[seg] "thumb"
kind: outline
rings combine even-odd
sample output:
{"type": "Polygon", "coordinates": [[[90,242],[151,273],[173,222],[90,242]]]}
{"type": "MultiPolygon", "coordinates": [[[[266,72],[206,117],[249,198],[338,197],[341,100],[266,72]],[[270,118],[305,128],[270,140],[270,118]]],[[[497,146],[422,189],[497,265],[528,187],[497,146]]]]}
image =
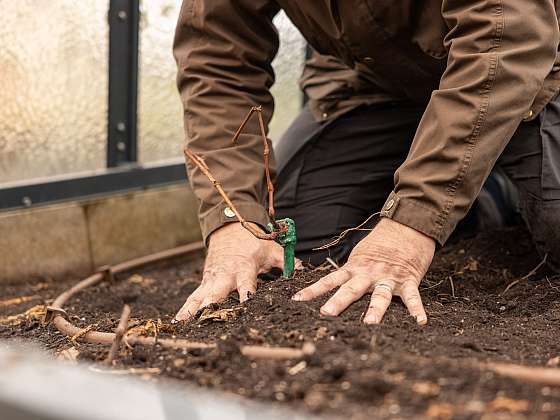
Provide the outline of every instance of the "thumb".
{"type": "Polygon", "coordinates": [[[269,241],[268,247],[265,247],[265,260],[264,267],[265,269],[278,268],[282,269],[284,265],[284,250],[282,246],[277,243],[273,241],[269,241]]]}

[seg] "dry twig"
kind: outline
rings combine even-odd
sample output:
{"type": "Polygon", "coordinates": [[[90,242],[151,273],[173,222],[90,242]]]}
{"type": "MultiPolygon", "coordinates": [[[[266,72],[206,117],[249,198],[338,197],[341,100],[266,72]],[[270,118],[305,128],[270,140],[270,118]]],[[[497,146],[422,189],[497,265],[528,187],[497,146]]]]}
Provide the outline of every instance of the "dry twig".
{"type": "Polygon", "coordinates": [[[248,345],[241,347],[241,353],[248,358],[257,359],[277,360],[294,359],[300,359],[313,354],[317,348],[311,343],[305,343],[301,349],[285,347],[250,346],[248,345]]]}
{"type": "Polygon", "coordinates": [[[332,258],[328,257],[327,256],[326,260],[330,265],[336,269],[339,269],[340,267],[332,258]]]}
{"type": "Polygon", "coordinates": [[[270,150],[266,133],[264,121],[262,114],[262,106],[253,106],[245,117],[235,134],[231,142],[235,144],[248,121],[253,114],[257,112],[261,136],[264,146],[263,159],[264,157],[265,176],[267,184],[268,194],[268,215],[275,229],[279,229],[275,219],[275,210],[273,205],[274,201],[274,186],[271,179],[269,166],[270,150]]]}
{"type": "Polygon", "coordinates": [[[22,313],[8,316],[0,318],[0,325],[14,326],[18,326],[24,321],[41,320],[45,317],[46,309],[45,305],[36,305],[22,313]]]}
{"type": "Polygon", "coordinates": [[[201,323],[207,320],[222,322],[226,322],[232,320],[234,320],[243,309],[244,308],[238,307],[234,308],[225,308],[217,310],[212,310],[206,307],[197,320],[200,324],[201,323]]]}
{"type": "Polygon", "coordinates": [[[538,272],[539,269],[544,265],[545,265],[548,255],[546,253],[542,261],[533,269],[527,274],[521,278],[510,283],[508,285],[505,290],[501,293],[501,295],[505,295],[511,288],[523,281],[527,280],[538,272]]]}
{"type": "Polygon", "coordinates": [[[132,368],[121,370],[116,370],[100,369],[95,366],[90,366],[89,369],[90,370],[97,373],[101,373],[115,375],[126,375],[130,374],[145,375],[155,374],[156,375],[161,373],[161,368],[132,368]]]}
{"type": "Polygon", "coordinates": [[[117,354],[121,346],[122,341],[125,334],[127,330],[128,325],[128,321],[131,313],[131,307],[126,303],[123,307],[122,313],[117,327],[115,330],[115,337],[105,362],[107,365],[111,365],[117,354]]]}
{"type": "Polygon", "coordinates": [[[282,231],[276,231],[269,233],[264,233],[251,224],[246,221],[229,198],[220,183],[215,178],[202,158],[191,151],[185,146],[184,151],[185,155],[199,168],[210,181],[214,187],[224,200],[229,207],[234,213],[236,217],[243,227],[256,237],[260,239],[269,240],[275,240],[282,231]]]}
{"type": "Polygon", "coordinates": [[[553,285],[548,276],[545,277],[545,278],[549,285],[553,290],[560,291],[560,288],[553,285]]]}
{"type": "Polygon", "coordinates": [[[420,288],[419,290],[423,291],[425,290],[429,290],[437,287],[443,283],[444,281],[445,280],[440,280],[439,282],[432,284],[427,287],[420,288]]]}
{"type": "Polygon", "coordinates": [[[23,296],[10,299],[2,300],[0,300],[0,307],[5,306],[10,306],[17,305],[41,298],[37,295],[33,295],[31,296],[23,296]]]}
{"type": "Polygon", "coordinates": [[[81,329],[76,333],[70,337],[70,341],[75,345],[78,345],[77,339],[78,340],[81,338],[86,336],[89,332],[93,331],[97,324],[91,324],[81,329]]]}
{"type": "Polygon", "coordinates": [[[560,369],[556,368],[550,368],[532,367],[510,364],[490,364],[485,367],[503,376],[509,377],[521,381],[551,386],[560,386],[560,369]]]}
{"type": "Polygon", "coordinates": [[[274,231],[270,233],[265,233],[246,221],[241,215],[221,185],[212,174],[209,168],[202,157],[197,155],[191,151],[185,145],[184,152],[188,159],[198,167],[210,181],[232,211],[242,226],[259,239],[270,240],[275,240],[282,234],[286,232],[287,227],[282,224],[278,224],[275,218],[274,199],[274,186],[271,178],[270,169],[270,148],[266,132],[261,106],[252,106],[232,138],[232,143],[235,144],[252,115],[256,113],[258,117],[260,132],[264,147],[263,155],[265,176],[268,192],[268,214],[274,231]]]}
{"type": "Polygon", "coordinates": [[[341,240],[345,238],[347,234],[353,231],[370,231],[373,229],[364,229],[363,226],[367,224],[372,218],[380,214],[380,211],[371,215],[359,225],[355,227],[347,229],[342,232],[337,236],[330,242],[322,246],[313,249],[314,251],[325,250],[339,244],[341,240]]]}
{"type": "Polygon", "coordinates": [[[453,280],[452,276],[449,276],[448,279],[449,279],[452,295],[452,296],[454,299],[456,298],[455,293],[455,289],[453,280]]]}

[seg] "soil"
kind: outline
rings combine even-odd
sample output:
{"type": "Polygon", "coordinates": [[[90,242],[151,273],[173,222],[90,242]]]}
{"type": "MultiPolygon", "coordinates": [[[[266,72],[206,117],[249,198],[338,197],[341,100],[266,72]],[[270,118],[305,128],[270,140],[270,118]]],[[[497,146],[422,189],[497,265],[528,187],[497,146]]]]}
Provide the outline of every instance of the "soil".
{"type": "MultiPolygon", "coordinates": [[[[115,283],[103,283],[76,296],[65,306],[72,322],[82,328],[95,323],[98,330],[114,331],[124,302],[132,302],[131,326],[160,321],[158,336],[219,343],[217,349],[191,351],[139,346],[123,348],[114,365],[114,369],[155,368],[152,380],[179,380],[321,415],[355,418],[454,418],[458,419],[497,418],[560,418],[560,387],[541,386],[502,377],[483,368],[483,362],[496,361],[534,366],[559,365],[560,279],[542,266],[531,276],[526,276],[542,261],[533,249],[528,233],[522,229],[516,229],[481,234],[474,238],[459,241],[438,251],[422,288],[422,296],[429,318],[428,326],[418,327],[399,300],[395,298],[381,326],[367,326],[359,322],[368,303],[366,296],[336,319],[319,316],[319,309],[326,297],[306,304],[290,300],[294,292],[324,276],[328,271],[308,268],[291,279],[260,280],[258,292],[244,305],[233,296],[205,313],[223,314],[220,319],[199,319],[171,326],[170,322],[174,314],[200,282],[202,260],[178,261],[119,276],[115,283]],[[238,347],[245,344],[300,347],[307,342],[315,344],[316,352],[302,360],[280,361],[251,360],[241,355],[238,347]],[[504,295],[505,288],[515,280],[521,280],[504,295]]],[[[36,317],[28,316],[15,326],[0,325],[0,339],[35,341],[54,355],[75,346],[79,360],[96,363],[106,358],[108,347],[69,341],[51,325],[44,327],[36,317]]],[[[47,303],[73,283],[44,281],[0,286],[1,299],[36,295],[30,301],[17,305],[0,304],[0,318],[22,312],[35,305],[47,303]]],[[[155,328],[149,327],[147,334],[154,333],[155,328]]]]}

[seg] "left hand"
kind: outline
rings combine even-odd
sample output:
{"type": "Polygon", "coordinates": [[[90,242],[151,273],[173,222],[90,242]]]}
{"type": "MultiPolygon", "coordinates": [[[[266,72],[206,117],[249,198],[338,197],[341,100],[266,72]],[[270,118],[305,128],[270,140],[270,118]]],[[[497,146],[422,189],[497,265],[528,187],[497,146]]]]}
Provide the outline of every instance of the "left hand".
{"type": "Polygon", "coordinates": [[[435,240],[409,227],[387,218],[382,218],[373,231],[366,236],[352,251],[347,262],[344,266],[294,295],[293,299],[297,301],[305,301],[313,299],[339,286],[338,290],[321,308],[321,314],[328,316],[337,316],[353,303],[367,293],[372,292],[370,304],[363,322],[370,324],[380,323],[394,295],[401,298],[419,325],[427,324],[427,316],[422,303],[418,288],[430,265],[435,251],[435,240]]]}

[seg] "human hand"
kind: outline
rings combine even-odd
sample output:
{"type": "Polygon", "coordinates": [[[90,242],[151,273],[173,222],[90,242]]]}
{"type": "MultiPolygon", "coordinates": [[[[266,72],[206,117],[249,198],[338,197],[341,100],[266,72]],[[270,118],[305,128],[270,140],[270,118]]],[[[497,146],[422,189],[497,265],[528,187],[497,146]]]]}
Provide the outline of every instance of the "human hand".
{"type": "Polygon", "coordinates": [[[375,228],[353,249],[347,262],[344,266],[294,295],[293,299],[299,301],[311,300],[339,286],[338,290],[321,308],[321,314],[329,316],[337,316],[351,304],[367,293],[372,292],[371,300],[363,322],[370,324],[380,323],[394,295],[400,296],[417,323],[423,325],[427,323],[427,316],[422,303],[418,288],[431,263],[435,250],[435,240],[413,229],[387,218],[382,218],[375,228]]]}
{"type": "MultiPolygon", "coordinates": [[[[255,293],[257,286],[257,275],[269,271],[274,267],[283,268],[283,248],[274,241],[257,239],[239,223],[230,223],[213,232],[209,238],[209,245],[201,284],[188,298],[174,318],[178,321],[187,320],[195,314],[198,310],[211,304],[225,300],[232,291],[238,291],[241,302],[247,301],[249,293],[255,293]]],[[[296,259],[296,267],[301,267],[301,262],[296,259]]]]}

